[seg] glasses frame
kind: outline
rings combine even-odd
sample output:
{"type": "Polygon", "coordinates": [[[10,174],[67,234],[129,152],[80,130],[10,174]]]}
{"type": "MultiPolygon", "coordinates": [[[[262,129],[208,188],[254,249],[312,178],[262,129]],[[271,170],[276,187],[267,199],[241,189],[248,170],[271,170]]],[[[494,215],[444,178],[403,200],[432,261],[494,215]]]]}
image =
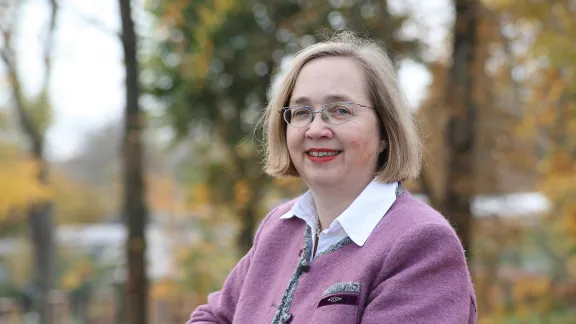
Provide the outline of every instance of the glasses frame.
{"type": "MultiPolygon", "coordinates": [[[[368,106],[348,101],[337,101],[339,102],[334,102],[321,105],[322,108],[318,110],[313,110],[311,106],[291,106],[283,107],[277,112],[281,113],[284,120],[289,126],[297,128],[302,128],[310,125],[313,121],[317,113],[321,114],[323,120],[328,123],[334,125],[340,125],[345,123],[351,119],[352,115],[344,121],[340,123],[336,123],[332,122],[328,116],[324,114],[324,110],[330,105],[339,104],[354,105],[366,108],[373,109],[375,108],[368,106]],[[299,126],[295,126],[291,124],[288,120],[286,115],[286,111],[289,111],[295,108],[302,108],[306,109],[311,112],[311,116],[309,121],[305,125],[299,126]]],[[[354,111],[353,107],[349,107],[352,108],[353,113],[354,111]]]]}

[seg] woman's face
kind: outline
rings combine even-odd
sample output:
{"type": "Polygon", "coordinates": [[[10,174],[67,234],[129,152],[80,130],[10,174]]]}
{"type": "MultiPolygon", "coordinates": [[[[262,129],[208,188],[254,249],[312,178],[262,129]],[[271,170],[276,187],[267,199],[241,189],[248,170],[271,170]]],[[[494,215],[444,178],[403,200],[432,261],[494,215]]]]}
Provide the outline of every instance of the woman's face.
{"type": "MultiPolygon", "coordinates": [[[[374,109],[352,105],[353,113],[349,120],[342,124],[334,125],[324,120],[320,114],[315,114],[314,120],[306,126],[298,128],[287,125],[287,145],[292,162],[302,178],[311,188],[340,185],[352,185],[356,183],[366,183],[374,177],[377,166],[378,155],[386,148],[380,140],[378,121],[374,109]]],[[[368,98],[363,68],[351,59],[338,57],[327,57],[312,60],[304,65],[297,78],[289,106],[309,106],[314,110],[320,110],[323,104],[341,101],[348,101],[366,106],[373,106],[368,98]]]]}

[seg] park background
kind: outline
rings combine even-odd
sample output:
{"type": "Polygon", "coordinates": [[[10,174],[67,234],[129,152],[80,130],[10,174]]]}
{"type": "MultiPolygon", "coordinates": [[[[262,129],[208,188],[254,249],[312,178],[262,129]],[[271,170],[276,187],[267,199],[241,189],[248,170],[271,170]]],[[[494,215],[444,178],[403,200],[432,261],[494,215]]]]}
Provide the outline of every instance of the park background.
{"type": "Polygon", "coordinates": [[[258,134],[251,133],[267,100],[266,94],[274,74],[298,50],[323,39],[334,30],[349,29],[382,42],[396,65],[401,85],[421,126],[425,144],[424,166],[421,178],[404,186],[445,214],[455,226],[465,246],[476,290],[479,323],[576,323],[576,0],[429,0],[260,0],[99,0],[0,0],[0,323],[160,323],[184,323],[196,306],[206,300],[206,294],[219,288],[231,268],[250,247],[254,228],[272,207],[305,191],[299,179],[274,180],[261,173],[258,134]]]}

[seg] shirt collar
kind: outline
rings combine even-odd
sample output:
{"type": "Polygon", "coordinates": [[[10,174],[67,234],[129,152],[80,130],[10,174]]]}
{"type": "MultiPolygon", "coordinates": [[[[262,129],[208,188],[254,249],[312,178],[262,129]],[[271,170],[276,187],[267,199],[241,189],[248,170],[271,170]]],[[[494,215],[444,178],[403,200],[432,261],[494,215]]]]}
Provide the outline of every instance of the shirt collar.
{"type": "Polygon", "coordinates": [[[288,219],[294,217],[294,216],[302,219],[314,230],[316,227],[316,220],[317,218],[315,210],[314,200],[311,191],[308,191],[298,199],[289,211],[280,217],[282,219],[288,219]]]}
{"type": "MultiPolygon", "coordinates": [[[[390,208],[396,199],[396,190],[398,187],[398,182],[388,183],[380,183],[373,179],[369,184],[344,212],[337,217],[335,221],[339,223],[353,242],[360,246],[363,246],[374,229],[390,208]]],[[[295,216],[304,220],[312,229],[316,229],[316,215],[312,193],[308,191],[296,201],[291,210],[279,218],[287,219],[295,216]]]]}

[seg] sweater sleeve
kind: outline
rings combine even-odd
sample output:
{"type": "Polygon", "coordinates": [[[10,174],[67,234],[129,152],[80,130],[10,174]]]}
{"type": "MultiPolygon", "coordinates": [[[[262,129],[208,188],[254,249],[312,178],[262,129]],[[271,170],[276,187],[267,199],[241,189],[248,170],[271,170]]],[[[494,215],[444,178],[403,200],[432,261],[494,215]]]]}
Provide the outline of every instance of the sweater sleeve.
{"type": "Polygon", "coordinates": [[[252,247],[246,255],[238,262],[225,281],[221,290],[208,295],[208,300],[207,304],[201,305],[191,314],[191,317],[187,324],[226,324],[231,323],[236,310],[236,307],[246,274],[250,266],[251,258],[258,242],[258,238],[261,231],[267,221],[275,212],[277,207],[268,214],[259,227],[254,238],[254,242],[252,247]]]}
{"type": "Polygon", "coordinates": [[[421,323],[432,324],[471,324],[476,322],[476,312],[474,302],[474,296],[466,261],[460,241],[449,225],[435,224],[423,224],[411,229],[396,242],[386,258],[381,274],[381,280],[369,294],[361,323],[365,324],[380,323],[394,324],[409,323],[417,324],[421,323]]]}

